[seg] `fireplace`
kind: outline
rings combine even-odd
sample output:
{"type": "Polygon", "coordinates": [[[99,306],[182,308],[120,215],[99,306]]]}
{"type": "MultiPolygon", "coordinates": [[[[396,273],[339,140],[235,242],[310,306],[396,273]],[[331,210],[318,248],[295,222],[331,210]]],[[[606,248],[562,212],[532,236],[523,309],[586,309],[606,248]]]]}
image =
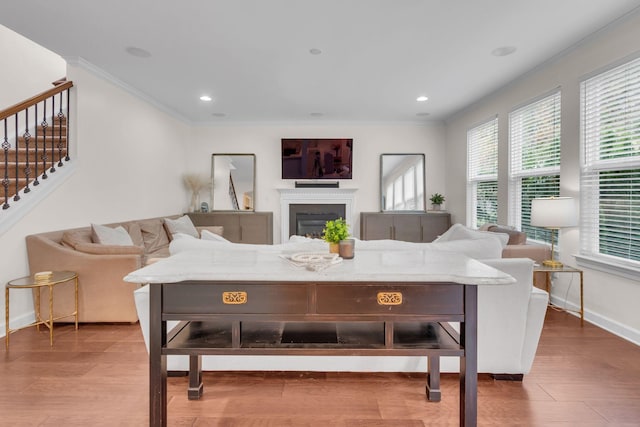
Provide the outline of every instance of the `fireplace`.
{"type": "Polygon", "coordinates": [[[314,238],[321,238],[323,229],[326,221],[345,217],[345,204],[289,204],[289,235],[299,235],[314,238]]]}
{"type": "MultiPolygon", "coordinates": [[[[353,188],[286,188],[278,189],[280,196],[280,230],[281,242],[286,242],[292,234],[296,234],[296,228],[291,229],[290,205],[302,205],[303,211],[312,215],[302,218],[304,228],[311,227],[316,229],[315,233],[321,233],[327,219],[344,218],[351,229],[352,234],[357,237],[357,226],[355,222],[355,202],[354,197],[357,189],[353,188]],[[334,211],[328,206],[341,206],[340,211],[334,211]],[[333,213],[331,218],[315,215],[333,213]],[[315,206],[317,210],[309,210],[309,206],[315,206]]],[[[298,221],[294,217],[293,222],[295,228],[298,221]]]]}

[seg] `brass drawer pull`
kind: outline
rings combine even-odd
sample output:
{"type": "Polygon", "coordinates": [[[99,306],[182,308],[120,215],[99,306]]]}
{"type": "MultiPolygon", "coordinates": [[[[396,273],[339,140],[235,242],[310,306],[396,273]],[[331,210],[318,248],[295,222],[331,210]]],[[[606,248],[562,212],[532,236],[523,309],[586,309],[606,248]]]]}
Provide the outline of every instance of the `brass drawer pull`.
{"type": "Polygon", "coordinates": [[[247,303],[247,292],[243,291],[234,291],[230,292],[222,292],[222,300],[224,304],[228,304],[233,305],[243,304],[247,303]]]}
{"type": "Polygon", "coordinates": [[[402,305],[402,292],[377,292],[377,303],[380,305],[402,305]]]}

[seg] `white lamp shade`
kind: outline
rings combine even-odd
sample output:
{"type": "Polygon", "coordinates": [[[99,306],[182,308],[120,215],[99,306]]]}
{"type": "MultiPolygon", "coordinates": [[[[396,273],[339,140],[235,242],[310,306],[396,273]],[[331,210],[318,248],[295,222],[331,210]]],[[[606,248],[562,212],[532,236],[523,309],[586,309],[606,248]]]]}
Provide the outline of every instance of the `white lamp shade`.
{"type": "Polygon", "coordinates": [[[531,208],[531,225],[539,227],[554,228],[573,227],[577,225],[577,211],[574,198],[569,197],[553,197],[549,198],[536,198],[532,199],[531,208]]]}

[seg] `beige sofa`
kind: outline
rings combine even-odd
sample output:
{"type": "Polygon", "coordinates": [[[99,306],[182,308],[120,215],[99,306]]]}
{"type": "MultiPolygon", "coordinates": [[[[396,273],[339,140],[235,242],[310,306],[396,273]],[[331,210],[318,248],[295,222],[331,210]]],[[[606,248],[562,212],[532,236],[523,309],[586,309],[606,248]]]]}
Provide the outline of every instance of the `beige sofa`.
{"type": "MultiPolygon", "coordinates": [[[[164,218],[176,219],[178,215],[171,216],[136,220],[106,225],[112,228],[121,225],[128,233],[134,245],[125,246],[96,243],[90,226],[79,228],[41,233],[27,236],[26,241],[30,270],[32,274],[40,271],[59,270],[70,270],[78,273],[79,287],[79,322],[136,322],[138,319],[133,298],[133,292],[140,285],[124,282],[122,277],[157,258],[169,256],[170,235],[164,227],[164,218]]],[[[72,285],[59,285],[54,292],[54,314],[72,312],[74,301],[72,285]]],[[[43,316],[48,316],[48,290],[42,289],[40,309],[43,316]]],[[[65,322],[73,322],[73,317],[59,320],[65,322]]]]}
{"type": "MultiPolygon", "coordinates": [[[[517,230],[511,227],[492,224],[484,224],[479,230],[502,233],[509,235],[509,240],[502,253],[502,258],[527,258],[531,259],[537,264],[542,264],[543,261],[551,258],[551,250],[549,246],[541,244],[537,244],[527,243],[527,236],[525,232],[517,230]]],[[[545,272],[534,273],[533,285],[541,289],[545,289],[545,272]]]]}

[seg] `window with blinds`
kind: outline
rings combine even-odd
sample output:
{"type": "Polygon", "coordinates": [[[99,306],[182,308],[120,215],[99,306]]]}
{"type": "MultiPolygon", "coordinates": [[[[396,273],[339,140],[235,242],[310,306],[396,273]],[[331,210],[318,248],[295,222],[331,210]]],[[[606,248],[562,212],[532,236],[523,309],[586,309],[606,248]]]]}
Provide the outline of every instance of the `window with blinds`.
{"type": "Polygon", "coordinates": [[[467,134],[467,192],[469,211],[469,227],[476,228],[484,223],[497,223],[497,181],[498,165],[497,161],[498,143],[498,117],[469,130],[467,134]]]}
{"type": "Polygon", "coordinates": [[[635,268],[640,267],[640,58],[581,82],[582,123],[581,134],[582,153],[581,184],[581,219],[580,224],[581,254],[614,262],[630,263],[635,268]]]}
{"type": "Polygon", "coordinates": [[[510,148],[509,169],[509,223],[526,232],[529,239],[550,242],[550,230],[531,226],[531,199],[539,197],[559,196],[560,172],[561,94],[558,89],[552,93],[513,111],[509,115],[509,144],[510,148]]]}

